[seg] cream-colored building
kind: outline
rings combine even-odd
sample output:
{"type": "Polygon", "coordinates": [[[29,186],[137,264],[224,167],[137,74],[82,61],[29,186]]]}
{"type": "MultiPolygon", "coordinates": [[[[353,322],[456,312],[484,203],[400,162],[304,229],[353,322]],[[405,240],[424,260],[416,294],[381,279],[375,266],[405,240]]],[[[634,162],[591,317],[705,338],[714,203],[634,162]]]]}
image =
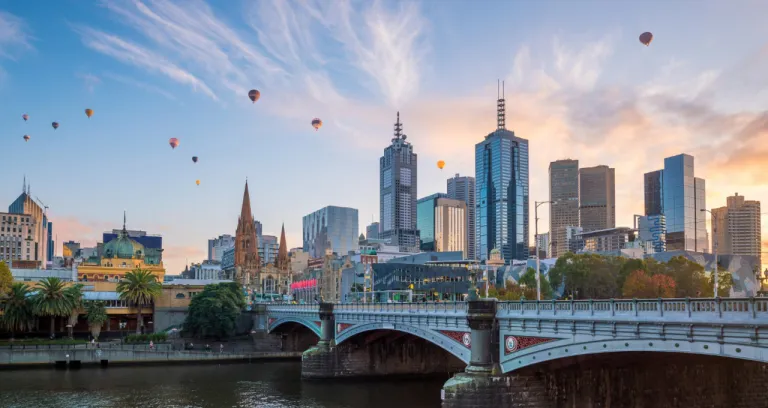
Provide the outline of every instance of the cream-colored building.
{"type": "Polygon", "coordinates": [[[466,216],[467,207],[464,201],[446,198],[437,198],[435,208],[434,226],[435,230],[435,250],[438,252],[462,251],[464,258],[467,258],[468,245],[467,247],[466,216]]]}
{"type": "Polygon", "coordinates": [[[712,224],[713,248],[716,243],[718,254],[748,255],[757,257],[759,266],[761,262],[761,206],[759,201],[746,199],[737,193],[733,196],[727,197],[727,206],[713,209],[713,220],[712,224]]]}
{"type": "Polygon", "coordinates": [[[4,261],[10,266],[15,260],[17,264],[21,261],[35,262],[36,268],[45,268],[44,258],[41,253],[40,242],[38,241],[37,228],[38,221],[34,216],[27,214],[0,213],[0,261],[4,261]]]}

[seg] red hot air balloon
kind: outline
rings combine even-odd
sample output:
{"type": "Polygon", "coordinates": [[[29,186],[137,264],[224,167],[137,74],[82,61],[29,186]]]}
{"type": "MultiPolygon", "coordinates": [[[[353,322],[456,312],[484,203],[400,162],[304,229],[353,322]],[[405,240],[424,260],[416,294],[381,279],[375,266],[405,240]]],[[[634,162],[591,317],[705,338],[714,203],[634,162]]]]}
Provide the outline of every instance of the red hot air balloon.
{"type": "Polygon", "coordinates": [[[28,120],[29,116],[28,114],[23,114],[22,117],[25,122],[28,120]]]}
{"type": "Polygon", "coordinates": [[[653,39],[653,34],[649,32],[643,32],[639,37],[639,41],[646,46],[649,46],[653,39]]]}
{"type": "Polygon", "coordinates": [[[198,158],[197,156],[193,156],[192,159],[193,162],[196,163],[198,162],[198,158]]]}
{"type": "Polygon", "coordinates": [[[25,141],[25,142],[29,142],[28,141],[30,138],[30,136],[26,135],[24,135],[23,138],[25,141]]]}
{"type": "Polygon", "coordinates": [[[257,89],[253,89],[249,91],[248,95],[252,102],[255,103],[260,97],[260,91],[256,90],[257,89]]]}
{"type": "Polygon", "coordinates": [[[92,109],[88,108],[89,109],[85,109],[85,113],[88,118],[89,118],[93,115],[94,111],[92,109]]]}
{"type": "Polygon", "coordinates": [[[180,143],[178,139],[174,137],[169,139],[169,144],[174,150],[180,143]]]}
{"type": "Polygon", "coordinates": [[[314,118],[311,123],[313,127],[314,127],[316,131],[321,127],[323,123],[321,119],[317,118],[314,118]]]}
{"type": "Polygon", "coordinates": [[[59,127],[59,123],[57,122],[52,122],[52,126],[54,129],[55,130],[59,127]]]}

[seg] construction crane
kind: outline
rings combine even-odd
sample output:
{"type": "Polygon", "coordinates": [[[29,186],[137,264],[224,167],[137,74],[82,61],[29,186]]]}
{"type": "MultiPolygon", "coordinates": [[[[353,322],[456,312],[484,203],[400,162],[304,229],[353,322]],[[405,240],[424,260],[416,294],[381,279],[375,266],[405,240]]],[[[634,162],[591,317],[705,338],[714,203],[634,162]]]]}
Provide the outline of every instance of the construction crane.
{"type": "Polygon", "coordinates": [[[44,209],[44,216],[47,220],[47,209],[49,208],[43,201],[38,198],[40,197],[35,196],[35,198],[39,203],[43,205],[44,209]]]}

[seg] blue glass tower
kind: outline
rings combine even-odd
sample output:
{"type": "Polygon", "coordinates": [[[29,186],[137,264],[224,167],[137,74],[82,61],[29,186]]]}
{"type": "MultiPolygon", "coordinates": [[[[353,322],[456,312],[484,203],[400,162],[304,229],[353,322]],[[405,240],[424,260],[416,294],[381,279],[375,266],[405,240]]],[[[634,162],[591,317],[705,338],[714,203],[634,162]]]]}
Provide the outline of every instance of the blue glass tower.
{"type": "Polygon", "coordinates": [[[498,247],[507,263],[514,259],[525,260],[529,257],[529,146],[527,140],[519,137],[505,128],[505,101],[503,91],[497,101],[497,129],[486,136],[484,140],[475,145],[476,187],[476,215],[476,252],[479,260],[487,260],[491,250],[498,247]]]}
{"type": "Polygon", "coordinates": [[[437,205],[437,200],[440,198],[446,198],[448,194],[442,193],[436,193],[429,196],[417,200],[417,227],[420,232],[420,250],[427,252],[436,250],[435,243],[435,208],[437,205]]]}

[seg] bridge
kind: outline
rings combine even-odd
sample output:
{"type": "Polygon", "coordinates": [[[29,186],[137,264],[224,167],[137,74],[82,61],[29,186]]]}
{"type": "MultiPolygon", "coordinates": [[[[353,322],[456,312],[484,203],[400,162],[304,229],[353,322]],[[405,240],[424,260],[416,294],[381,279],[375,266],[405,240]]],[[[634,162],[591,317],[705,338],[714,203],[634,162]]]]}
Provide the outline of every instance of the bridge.
{"type": "Polygon", "coordinates": [[[306,378],[332,378],[368,375],[456,373],[443,388],[444,407],[463,406],[479,398],[488,403],[471,406],[496,406],[528,400],[531,407],[584,405],[613,400],[615,406],[672,406],[733,406],[747,398],[760,398],[759,404],[745,406],[762,406],[768,393],[741,392],[750,382],[768,380],[768,298],[709,298],[704,299],[660,299],[498,302],[492,299],[452,303],[375,303],[294,305],[278,304],[266,306],[268,332],[281,334],[292,348],[309,348],[303,355],[302,375],[306,378]],[[631,380],[637,386],[671,388],[661,396],[629,393],[615,386],[631,380]],[[731,405],[712,405],[719,398],[731,405]],[[713,377],[723,379],[722,384],[713,384],[713,377]],[[702,384],[709,384],[706,390],[700,389],[702,384]]]}

